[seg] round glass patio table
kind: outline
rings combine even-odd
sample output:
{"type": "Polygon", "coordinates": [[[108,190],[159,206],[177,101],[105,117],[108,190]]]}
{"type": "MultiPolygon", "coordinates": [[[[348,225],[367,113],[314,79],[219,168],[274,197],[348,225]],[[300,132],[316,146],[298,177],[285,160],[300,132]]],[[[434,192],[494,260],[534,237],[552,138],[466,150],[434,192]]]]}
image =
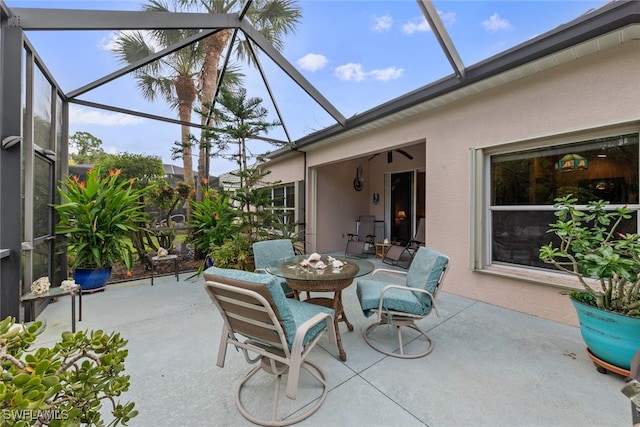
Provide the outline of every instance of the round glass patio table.
{"type": "Polygon", "coordinates": [[[285,279],[298,300],[301,292],[307,292],[307,302],[332,308],[335,312],[334,325],[340,357],[341,361],[346,361],[346,353],[343,348],[338,323],[344,321],[349,331],[353,331],[353,327],[346,317],[342,302],[342,290],[346,288],[352,283],[354,278],[371,273],[375,267],[373,263],[363,259],[340,256],[332,257],[344,263],[342,267],[338,269],[332,267],[328,255],[322,255],[321,260],[327,267],[323,269],[315,268],[311,266],[304,267],[301,262],[309,257],[308,255],[300,255],[293,257],[271,262],[266,268],[266,272],[285,279]],[[333,297],[312,297],[310,292],[333,292],[333,297]]]}

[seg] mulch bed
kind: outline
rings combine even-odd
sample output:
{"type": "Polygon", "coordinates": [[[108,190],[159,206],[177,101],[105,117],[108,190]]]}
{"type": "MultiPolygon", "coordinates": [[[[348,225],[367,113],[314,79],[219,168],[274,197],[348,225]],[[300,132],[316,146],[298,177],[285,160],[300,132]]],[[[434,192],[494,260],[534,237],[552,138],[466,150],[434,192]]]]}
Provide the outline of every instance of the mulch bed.
{"type": "MultiPolygon", "coordinates": [[[[137,262],[134,266],[129,277],[125,266],[114,266],[108,283],[115,283],[141,279],[147,278],[151,278],[151,270],[150,266],[137,262]]],[[[204,261],[202,260],[187,259],[189,260],[179,259],[178,263],[179,273],[193,272],[197,271],[204,261]]],[[[162,263],[157,263],[155,267],[155,273],[156,275],[174,274],[174,266],[173,262],[166,262],[162,263]]]]}

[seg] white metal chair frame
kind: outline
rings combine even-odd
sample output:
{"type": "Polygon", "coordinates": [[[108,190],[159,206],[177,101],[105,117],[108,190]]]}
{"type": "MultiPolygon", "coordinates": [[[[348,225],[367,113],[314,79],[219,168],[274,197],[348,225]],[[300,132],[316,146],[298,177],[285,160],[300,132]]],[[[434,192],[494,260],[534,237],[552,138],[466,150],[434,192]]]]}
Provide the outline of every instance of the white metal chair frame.
{"type": "MultiPolygon", "coordinates": [[[[373,348],[382,353],[393,357],[410,359],[423,357],[429,354],[433,349],[433,342],[426,332],[418,327],[415,322],[424,318],[431,314],[431,311],[435,311],[437,317],[440,317],[436,300],[437,295],[448,269],[448,263],[442,271],[437,284],[433,293],[423,289],[415,288],[404,285],[396,285],[392,284],[385,286],[381,292],[378,308],[374,310],[377,317],[377,322],[368,326],[364,332],[365,341],[373,348]],[[402,291],[427,294],[431,298],[432,310],[423,315],[418,315],[406,312],[384,309],[384,294],[391,289],[398,289],[402,291]],[[396,330],[396,334],[399,346],[399,353],[391,352],[386,350],[375,343],[367,336],[380,325],[392,325],[396,330]],[[402,337],[402,327],[408,327],[420,333],[427,341],[428,345],[426,349],[418,353],[406,354],[402,337]]],[[[377,269],[372,272],[371,279],[375,274],[383,272],[407,276],[408,272],[386,269],[377,269]]]]}
{"type": "Polygon", "coordinates": [[[309,353],[325,331],[334,344],[336,340],[332,317],[328,314],[322,313],[317,314],[298,327],[291,350],[288,346],[286,336],[280,321],[270,304],[263,296],[254,291],[213,281],[206,281],[205,289],[223,317],[224,323],[216,365],[223,368],[228,344],[242,350],[245,360],[250,364],[260,362],[242,377],[236,393],[236,404],[241,414],[251,422],[266,426],[286,426],[302,421],[317,411],[324,401],[328,392],[327,374],[316,364],[306,359],[309,353]],[[309,372],[323,387],[322,394],[309,409],[295,417],[278,420],[278,406],[279,392],[282,376],[288,374],[286,396],[296,400],[299,376],[301,368],[309,372]],[[269,419],[255,416],[246,410],[240,398],[244,384],[260,370],[276,376],[272,413],[269,419]],[[246,331],[235,331],[232,327],[232,319],[242,322],[257,328],[273,332],[274,341],[266,341],[263,334],[259,340],[251,338],[246,331]],[[255,311],[267,314],[271,322],[260,321],[248,316],[222,308],[225,303],[240,308],[239,312],[255,311]],[[309,330],[322,321],[326,322],[327,327],[308,343],[303,345],[304,338],[309,330]],[[217,294],[215,290],[221,290],[225,293],[236,293],[238,297],[217,294]],[[246,336],[247,340],[241,341],[235,334],[246,336]],[[257,357],[252,358],[248,352],[256,353],[257,357]],[[249,303],[246,297],[254,301],[249,303]]]}

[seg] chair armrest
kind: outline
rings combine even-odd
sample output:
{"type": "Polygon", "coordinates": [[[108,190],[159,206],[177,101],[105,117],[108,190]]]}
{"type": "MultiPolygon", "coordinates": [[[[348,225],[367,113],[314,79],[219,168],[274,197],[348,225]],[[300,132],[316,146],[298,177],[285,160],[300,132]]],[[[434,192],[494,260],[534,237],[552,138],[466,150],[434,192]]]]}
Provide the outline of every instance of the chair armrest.
{"type": "Polygon", "coordinates": [[[435,298],[432,293],[426,290],[417,288],[412,288],[405,285],[387,285],[381,291],[379,304],[378,311],[378,316],[381,316],[384,299],[384,295],[388,290],[392,289],[396,289],[404,291],[410,291],[410,292],[427,294],[431,298],[432,306],[435,311],[437,316],[440,317],[439,311],[437,305],[435,298]]]}
{"type": "Polygon", "coordinates": [[[401,275],[407,276],[408,272],[389,269],[379,268],[380,269],[376,269],[371,273],[371,277],[373,278],[375,274],[380,273],[378,272],[383,272],[401,275]]]}
{"type": "Polygon", "coordinates": [[[303,349],[303,340],[309,330],[324,320],[326,320],[326,329],[332,342],[336,344],[337,340],[335,330],[332,326],[333,324],[333,317],[327,313],[318,313],[298,327],[296,332],[291,350],[293,354],[300,354],[303,349]]]}

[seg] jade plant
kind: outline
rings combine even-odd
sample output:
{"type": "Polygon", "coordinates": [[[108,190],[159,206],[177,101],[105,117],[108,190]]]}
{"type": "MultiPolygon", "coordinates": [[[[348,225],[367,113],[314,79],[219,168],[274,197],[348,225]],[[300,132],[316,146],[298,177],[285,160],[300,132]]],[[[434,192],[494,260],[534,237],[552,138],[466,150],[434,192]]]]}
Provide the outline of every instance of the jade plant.
{"type": "Polygon", "coordinates": [[[559,240],[559,244],[550,243],[540,248],[540,259],[561,271],[576,276],[583,290],[570,292],[571,297],[585,303],[605,310],[640,318],[640,235],[636,233],[624,233],[619,231],[625,220],[631,219],[633,211],[626,206],[609,209],[607,200],[592,201],[584,208],[578,209],[577,198],[569,195],[557,199],[555,204],[557,221],[550,226],[549,232],[555,234],[559,240]]]}
{"type": "Polygon", "coordinates": [[[37,321],[29,325],[16,324],[14,318],[8,317],[0,322],[0,361],[2,380],[0,384],[0,426],[53,426],[102,425],[114,426],[124,424],[137,415],[133,402],[121,403],[115,399],[128,390],[130,383],[128,375],[124,375],[124,363],[128,352],[124,347],[128,342],[117,333],[107,334],[101,330],[71,333],[63,332],[61,341],[50,347],[34,346],[35,339],[44,329],[42,322],[37,321]],[[108,405],[112,419],[105,425],[103,405],[108,405]]]}

